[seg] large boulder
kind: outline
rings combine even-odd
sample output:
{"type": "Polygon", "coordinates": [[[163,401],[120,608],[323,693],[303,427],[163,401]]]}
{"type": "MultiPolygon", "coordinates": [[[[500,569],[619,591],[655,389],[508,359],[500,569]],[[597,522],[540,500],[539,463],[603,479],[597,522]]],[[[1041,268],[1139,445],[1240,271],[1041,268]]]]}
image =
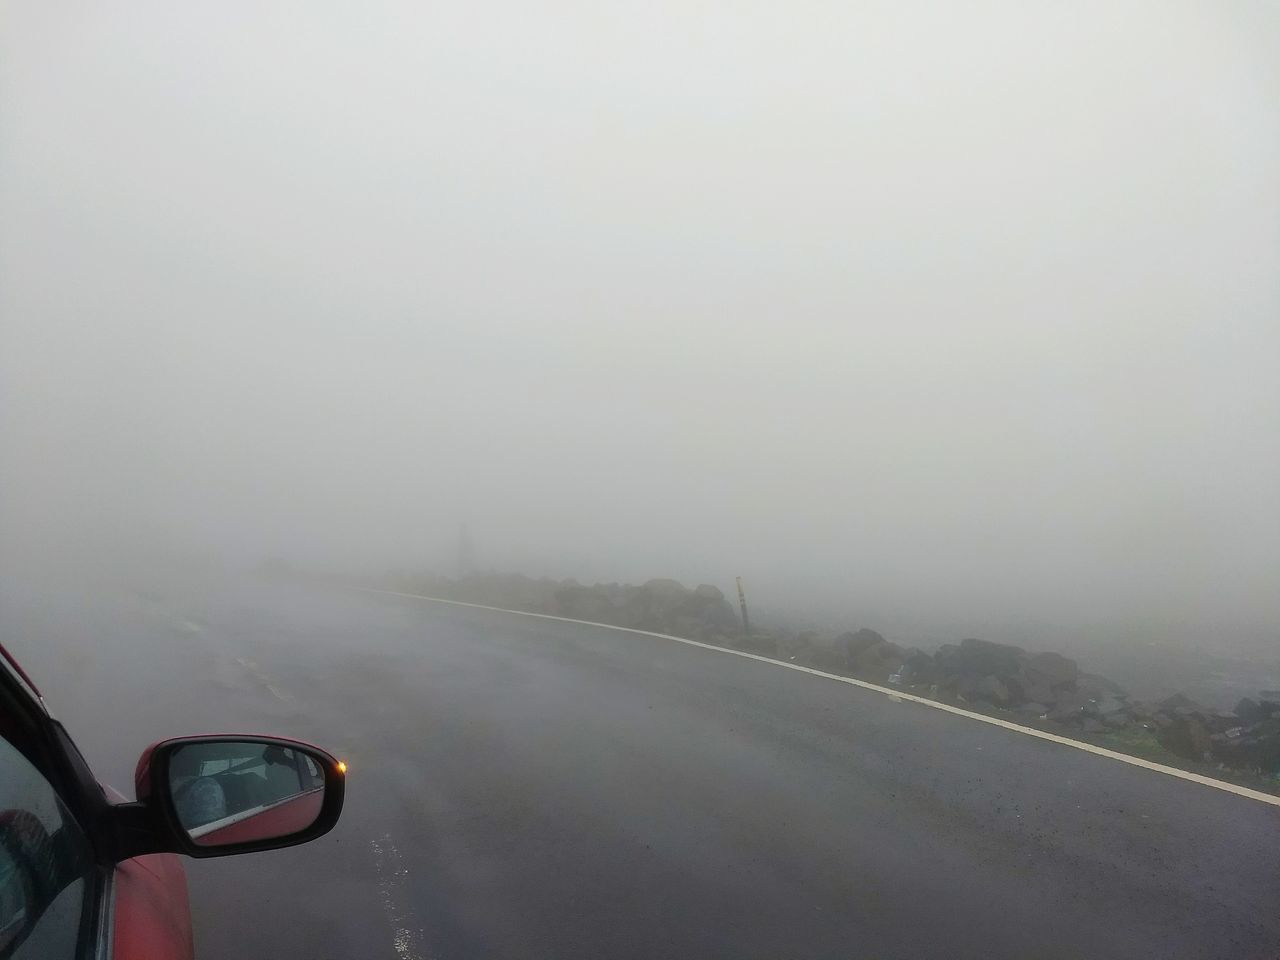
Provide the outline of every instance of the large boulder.
{"type": "Polygon", "coordinates": [[[1002,696],[996,698],[985,696],[979,698],[1004,703],[1032,702],[1051,707],[1064,693],[1072,691],[1079,672],[1076,662],[1055,653],[1028,654],[1022,647],[969,638],[958,644],[944,644],[934,657],[934,673],[943,688],[961,692],[972,685],[961,681],[993,677],[999,680],[1003,688],[1002,696]]]}
{"type": "Polygon", "coordinates": [[[1258,701],[1245,697],[1238,702],[1234,711],[1237,717],[1243,722],[1247,724],[1258,722],[1265,718],[1262,706],[1258,701]]]}
{"type": "MultiPolygon", "coordinates": [[[[739,629],[736,614],[717,588],[705,584],[692,591],[669,579],[656,579],[638,587],[613,583],[586,587],[571,579],[547,585],[545,600],[527,603],[524,607],[578,619],[591,620],[689,637],[702,638],[733,634],[739,629]]],[[[534,586],[542,589],[541,581],[534,586]]]]}
{"type": "Polygon", "coordinates": [[[906,652],[900,678],[905,684],[924,684],[937,682],[938,676],[934,658],[919,649],[912,648],[906,652]]]}
{"type": "Polygon", "coordinates": [[[1155,715],[1156,711],[1151,705],[1143,701],[1135,700],[1129,700],[1128,705],[1129,712],[1136,720],[1149,720],[1155,715]]]}
{"type": "Polygon", "coordinates": [[[711,585],[703,584],[698,586],[682,605],[689,616],[696,618],[704,632],[713,633],[731,633],[739,627],[738,616],[719,589],[711,585]]]}
{"type": "Polygon", "coordinates": [[[956,692],[965,699],[971,701],[983,701],[1000,706],[1008,704],[1012,701],[1013,697],[1007,685],[994,675],[988,675],[983,677],[975,678],[968,677],[962,678],[956,688],[956,692]]]}
{"type": "Polygon", "coordinates": [[[896,644],[882,640],[881,642],[863,649],[851,660],[849,666],[854,673],[884,682],[890,674],[899,672],[905,661],[906,652],[896,644]]]}
{"type": "Polygon", "coordinates": [[[1097,674],[1081,672],[1077,678],[1074,688],[1088,697],[1096,699],[1108,696],[1127,697],[1128,693],[1122,686],[1107,678],[1097,674]]]}
{"type": "Polygon", "coordinates": [[[1156,706],[1159,712],[1172,715],[1185,714],[1206,714],[1210,711],[1201,704],[1180,692],[1172,695],[1158,702],[1156,706]]]}
{"type": "Polygon", "coordinates": [[[956,644],[949,643],[941,645],[934,655],[934,666],[940,682],[947,682],[959,677],[960,673],[960,647],[956,644]]]}
{"type": "Polygon", "coordinates": [[[856,632],[847,632],[835,638],[834,643],[836,650],[843,652],[848,663],[852,666],[865,651],[886,642],[884,637],[877,632],[863,627],[856,632]]]}
{"type": "Polygon", "coordinates": [[[1070,692],[1059,697],[1052,708],[1047,713],[1046,719],[1055,723],[1070,724],[1082,722],[1085,715],[1085,710],[1091,701],[1076,692],[1070,692]]]}
{"type": "Polygon", "coordinates": [[[1085,708],[1085,712],[1090,715],[1104,720],[1110,717],[1124,713],[1127,709],[1127,703],[1120,698],[1109,696],[1096,700],[1091,700],[1085,708]]]}
{"type": "Polygon", "coordinates": [[[1134,718],[1126,698],[1121,697],[1107,696],[1102,698],[1091,700],[1084,710],[1085,714],[1100,721],[1110,728],[1123,728],[1132,723],[1134,718]]]}
{"type": "Polygon", "coordinates": [[[1036,676],[1029,676],[1024,672],[1004,679],[1016,701],[1020,702],[1027,701],[1051,705],[1055,703],[1060,695],[1059,691],[1054,689],[1045,678],[1036,676]]]}
{"type": "Polygon", "coordinates": [[[1260,769],[1264,773],[1272,775],[1280,774],[1280,716],[1275,716],[1242,730],[1234,737],[1229,737],[1224,753],[1228,754],[1234,749],[1237,753],[1237,762],[1260,769]]]}
{"type": "Polygon", "coordinates": [[[1020,675],[1026,685],[1051,690],[1058,690],[1071,687],[1077,680],[1080,674],[1076,661],[1053,652],[1046,652],[1029,655],[1020,663],[1020,675]]]}
{"type": "Polygon", "coordinates": [[[1026,656],[1026,651],[1019,647],[973,638],[961,640],[956,657],[959,674],[971,676],[989,676],[1005,677],[1016,676],[1019,672],[1022,659],[1026,656]]]}
{"type": "Polygon", "coordinates": [[[1157,731],[1157,738],[1165,748],[1178,755],[1188,759],[1201,760],[1211,756],[1212,745],[1209,732],[1198,715],[1190,713],[1178,713],[1173,716],[1170,723],[1157,731]]]}

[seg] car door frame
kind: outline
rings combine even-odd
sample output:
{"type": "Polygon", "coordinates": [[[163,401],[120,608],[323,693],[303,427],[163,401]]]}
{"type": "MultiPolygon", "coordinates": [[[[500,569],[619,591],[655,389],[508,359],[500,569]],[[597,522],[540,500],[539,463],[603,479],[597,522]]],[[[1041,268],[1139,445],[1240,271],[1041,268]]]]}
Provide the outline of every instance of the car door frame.
{"type": "Polygon", "coordinates": [[[51,715],[38,690],[4,649],[0,646],[0,682],[4,698],[17,712],[25,743],[13,743],[48,783],[88,842],[94,863],[80,915],[80,931],[77,939],[78,957],[105,960],[112,956],[115,915],[115,874],[117,867],[114,838],[108,829],[111,801],[61,723],[51,715]]]}

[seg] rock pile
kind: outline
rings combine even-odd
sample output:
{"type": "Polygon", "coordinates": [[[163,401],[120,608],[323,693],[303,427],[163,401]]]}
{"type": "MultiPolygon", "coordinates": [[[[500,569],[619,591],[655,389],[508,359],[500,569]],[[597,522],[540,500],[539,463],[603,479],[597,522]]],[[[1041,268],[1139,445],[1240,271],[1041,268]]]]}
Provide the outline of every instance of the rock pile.
{"type": "Polygon", "coordinates": [[[1210,710],[1179,694],[1162,701],[1148,719],[1161,743],[1169,750],[1183,757],[1220,762],[1232,768],[1252,769],[1271,774],[1280,773],[1280,691],[1264,691],[1258,699],[1243,698],[1232,713],[1210,710]]]}
{"type": "Polygon", "coordinates": [[[1037,720],[1091,734],[1137,729],[1147,730],[1165,749],[1178,756],[1271,775],[1280,774],[1280,691],[1263,691],[1258,698],[1243,698],[1232,713],[1210,709],[1179,693],[1153,704],[1132,698],[1123,688],[1103,677],[1081,671],[1076,661],[1056,653],[1031,653],[1020,647],[972,638],[944,645],[934,654],[893,644],[870,629],[839,635],[831,645],[813,644],[807,660],[816,666],[839,667],[856,676],[907,688],[918,694],[953,703],[993,707],[1009,711],[1027,720],[1037,720]],[[843,664],[835,662],[828,649],[843,656],[843,664]]]}
{"type": "Polygon", "coordinates": [[[721,591],[712,585],[702,584],[691,590],[671,579],[653,579],[642,585],[599,584],[588,587],[567,580],[552,592],[552,612],[557,615],[700,639],[709,639],[737,630],[737,617],[721,591]]]}
{"type": "Polygon", "coordinates": [[[1179,693],[1153,704],[1130,697],[1122,687],[1096,674],[1082,672],[1075,660],[1052,652],[1033,653],[1017,646],[971,638],[943,645],[934,653],[895,644],[870,628],[827,637],[814,632],[771,631],[742,635],[736,612],[718,588],[703,584],[691,590],[671,579],[655,579],[638,586],[613,583],[585,586],[573,580],[534,579],[517,575],[483,574],[456,580],[419,581],[401,586],[432,595],[670,634],[756,652],[905,689],[922,696],[985,710],[1008,711],[1021,721],[1060,728],[1064,734],[1099,735],[1114,733],[1156,742],[1176,756],[1280,778],[1280,691],[1263,691],[1255,698],[1243,698],[1231,713],[1210,709],[1179,693]]]}
{"type": "Polygon", "coordinates": [[[653,579],[641,585],[611,583],[586,586],[574,580],[535,579],[516,574],[474,574],[460,579],[418,579],[397,584],[427,595],[616,625],[723,643],[738,630],[738,617],[718,587],[702,584],[691,590],[672,579],[653,579]]]}

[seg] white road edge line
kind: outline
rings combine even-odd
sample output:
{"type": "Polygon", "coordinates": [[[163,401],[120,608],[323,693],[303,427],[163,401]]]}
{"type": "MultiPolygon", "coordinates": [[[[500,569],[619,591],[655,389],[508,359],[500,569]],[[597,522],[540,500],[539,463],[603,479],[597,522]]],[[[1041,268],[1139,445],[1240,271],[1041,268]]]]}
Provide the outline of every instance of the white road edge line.
{"type": "Polygon", "coordinates": [[[897,701],[907,701],[1111,759],[1217,789],[1274,806],[1280,807],[1280,797],[1068,738],[865,681],[759,655],[671,635],[602,623],[402,592],[360,587],[355,587],[362,592],[402,597],[602,628],[663,639],[817,676],[881,693],[897,701]]]}

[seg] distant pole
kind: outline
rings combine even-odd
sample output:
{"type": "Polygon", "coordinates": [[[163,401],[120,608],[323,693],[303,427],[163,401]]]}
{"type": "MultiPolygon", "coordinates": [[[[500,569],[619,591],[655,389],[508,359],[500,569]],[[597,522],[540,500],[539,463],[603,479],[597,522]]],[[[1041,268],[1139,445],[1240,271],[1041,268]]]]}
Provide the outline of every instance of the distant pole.
{"type": "Polygon", "coordinates": [[[742,582],[742,578],[739,575],[736,579],[737,589],[740,605],[744,634],[748,636],[751,634],[747,607],[744,590],[742,582]]]}

